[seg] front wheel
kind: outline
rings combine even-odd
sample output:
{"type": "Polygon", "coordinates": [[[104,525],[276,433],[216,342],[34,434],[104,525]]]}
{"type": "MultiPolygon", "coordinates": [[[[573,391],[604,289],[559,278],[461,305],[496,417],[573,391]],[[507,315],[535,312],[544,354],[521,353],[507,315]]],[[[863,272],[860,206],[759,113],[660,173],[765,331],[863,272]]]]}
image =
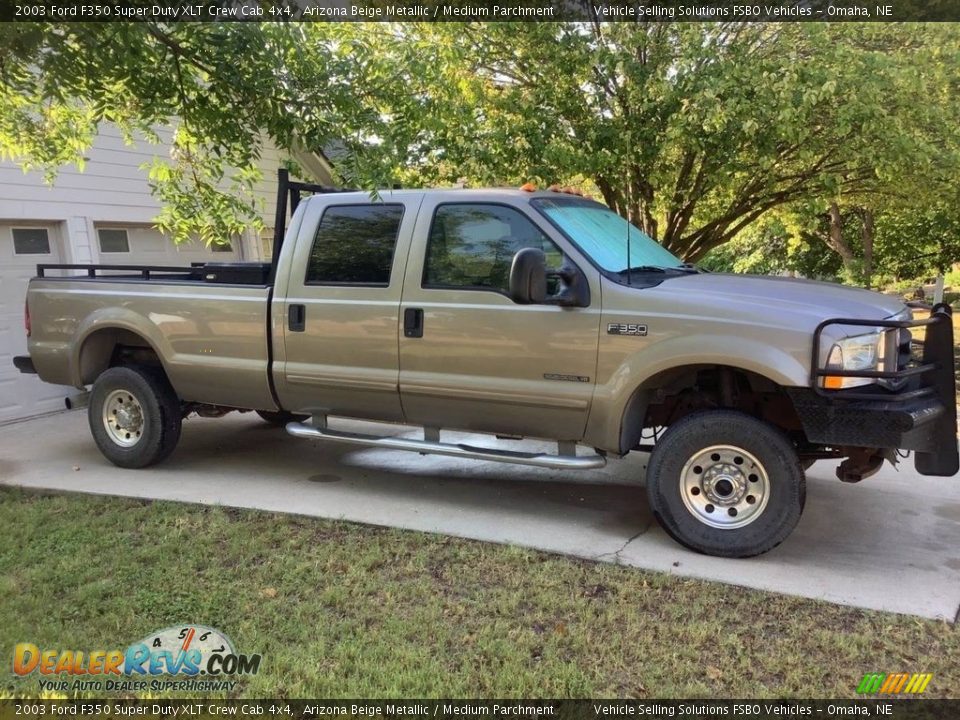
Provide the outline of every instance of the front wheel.
{"type": "Polygon", "coordinates": [[[88,410],[88,419],[93,437],[102,454],[115,465],[126,468],[141,468],[160,462],[172,452],[180,438],[182,415],[179,400],[162,371],[147,367],[127,366],[110,368],[97,378],[92,389],[88,410]]]}
{"type": "Polygon", "coordinates": [[[688,415],[669,427],[654,448],[647,471],[647,491],[652,510],[665,531],[686,547],[706,554],[727,557],[748,557],[764,553],[780,544],[793,530],[800,518],[805,500],[805,477],[793,445],[779,430],[744,413],[728,410],[710,410],[688,415]]]}

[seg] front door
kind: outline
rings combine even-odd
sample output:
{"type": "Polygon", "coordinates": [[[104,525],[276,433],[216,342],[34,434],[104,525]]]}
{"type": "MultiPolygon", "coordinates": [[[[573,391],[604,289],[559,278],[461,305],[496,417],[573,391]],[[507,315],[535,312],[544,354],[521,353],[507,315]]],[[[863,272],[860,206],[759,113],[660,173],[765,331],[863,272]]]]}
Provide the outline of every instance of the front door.
{"type": "Polygon", "coordinates": [[[272,308],[274,326],[283,339],[274,362],[276,390],[285,410],[401,421],[402,417],[398,387],[398,316],[404,267],[421,194],[402,193],[378,203],[325,204],[313,201],[305,210],[301,234],[312,234],[313,242],[301,242],[294,252],[285,296],[274,301],[272,308]]]}
{"type": "Polygon", "coordinates": [[[564,256],[561,250],[519,207],[494,203],[444,202],[427,198],[422,206],[415,235],[428,237],[425,257],[410,255],[401,305],[403,328],[400,338],[400,388],[405,420],[415,424],[577,441],[583,434],[595,380],[600,314],[598,293],[591,307],[573,308],[550,305],[516,305],[508,296],[508,276],[513,255],[521,248],[532,247],[544,250],[549,267],[559,267],[564,256]]]}

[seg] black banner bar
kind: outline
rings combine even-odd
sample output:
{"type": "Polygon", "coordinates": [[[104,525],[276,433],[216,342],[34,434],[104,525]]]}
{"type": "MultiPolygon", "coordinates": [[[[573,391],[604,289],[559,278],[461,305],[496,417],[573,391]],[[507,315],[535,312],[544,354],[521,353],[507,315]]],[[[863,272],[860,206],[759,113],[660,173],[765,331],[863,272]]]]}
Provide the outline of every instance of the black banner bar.
{"type": "Polygon", "coordinates": [[[260,718],[264,720],[285,720],[348,718],[456,718],[460,720],[467,718],[589,720],[627,718],[741,718],[749,720],[781,720],[793,718],[839,718],[864,717],[897,720],[952,720],[960,715],[960,700],[914,699],[762,700],[363,700],[199,699],[183,700],[81,699],[71,700],[0,699],[0,720],[71,718],[170,720],[218,718],[260,718]]]}
{"type": "Polygon", "coordinates": [[[642,22],[793,22],[816,21],[825,22],[960,21],[960,0],[553,0],[277,0],[78,0],[5,0],[0,6],[0,21],[49,22],[134,22],[157,21],[199,22],[267,21],[370,22],[424,21],[428,22],[505,21],[556,22],[563,21],[642,22]]]}

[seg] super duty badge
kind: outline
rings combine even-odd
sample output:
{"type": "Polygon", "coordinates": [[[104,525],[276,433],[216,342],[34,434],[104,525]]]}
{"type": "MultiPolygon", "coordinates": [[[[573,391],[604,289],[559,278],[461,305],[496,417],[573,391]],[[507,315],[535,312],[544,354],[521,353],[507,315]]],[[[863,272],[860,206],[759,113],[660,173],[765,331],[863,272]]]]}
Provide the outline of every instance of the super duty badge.
{"type": "Polygon", "coordinates": [[[613,335],[647,336],[647,326],[644,324],[628,323],[609,323],[607,326],[607,333],[613,335]]]}

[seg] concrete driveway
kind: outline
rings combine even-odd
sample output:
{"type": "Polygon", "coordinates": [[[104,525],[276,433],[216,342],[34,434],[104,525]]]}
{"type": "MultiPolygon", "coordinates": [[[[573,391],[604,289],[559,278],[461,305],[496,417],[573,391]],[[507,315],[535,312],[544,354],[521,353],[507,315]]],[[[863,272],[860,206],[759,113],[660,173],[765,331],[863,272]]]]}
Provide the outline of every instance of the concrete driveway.
{"type": "MultiPolygon", "coordinates": [[[[804,516],[795,532],[783,545],[762,557],[746,560],[709,558],[686,551],[666,536],[651,517],[641,485],[646,456],[637,454],[596,471],[571,473],[294,439],[249,414],[186,421],[180,446],[165,464],[148,470],[128,471],[111,466],[94,447],[82,410],[0,427],[0,483],[27,487],[254,508],[398,527],[498,542],[863,607],[955,621],[960,605],[960,480],[922,477],[904,464],[899,472],[887,469],[858,486],[837,482],[830,464],[821,462],[808,472],[808,499],[804,516]]],[[[361,431],[370,425],[344,421],[334,426],[361,431]]],[[[394,434],[404,434],[404,428],[387,427],[394,434]]],[[[500,440],[502,448],[517,444],[500,440]]]]}

